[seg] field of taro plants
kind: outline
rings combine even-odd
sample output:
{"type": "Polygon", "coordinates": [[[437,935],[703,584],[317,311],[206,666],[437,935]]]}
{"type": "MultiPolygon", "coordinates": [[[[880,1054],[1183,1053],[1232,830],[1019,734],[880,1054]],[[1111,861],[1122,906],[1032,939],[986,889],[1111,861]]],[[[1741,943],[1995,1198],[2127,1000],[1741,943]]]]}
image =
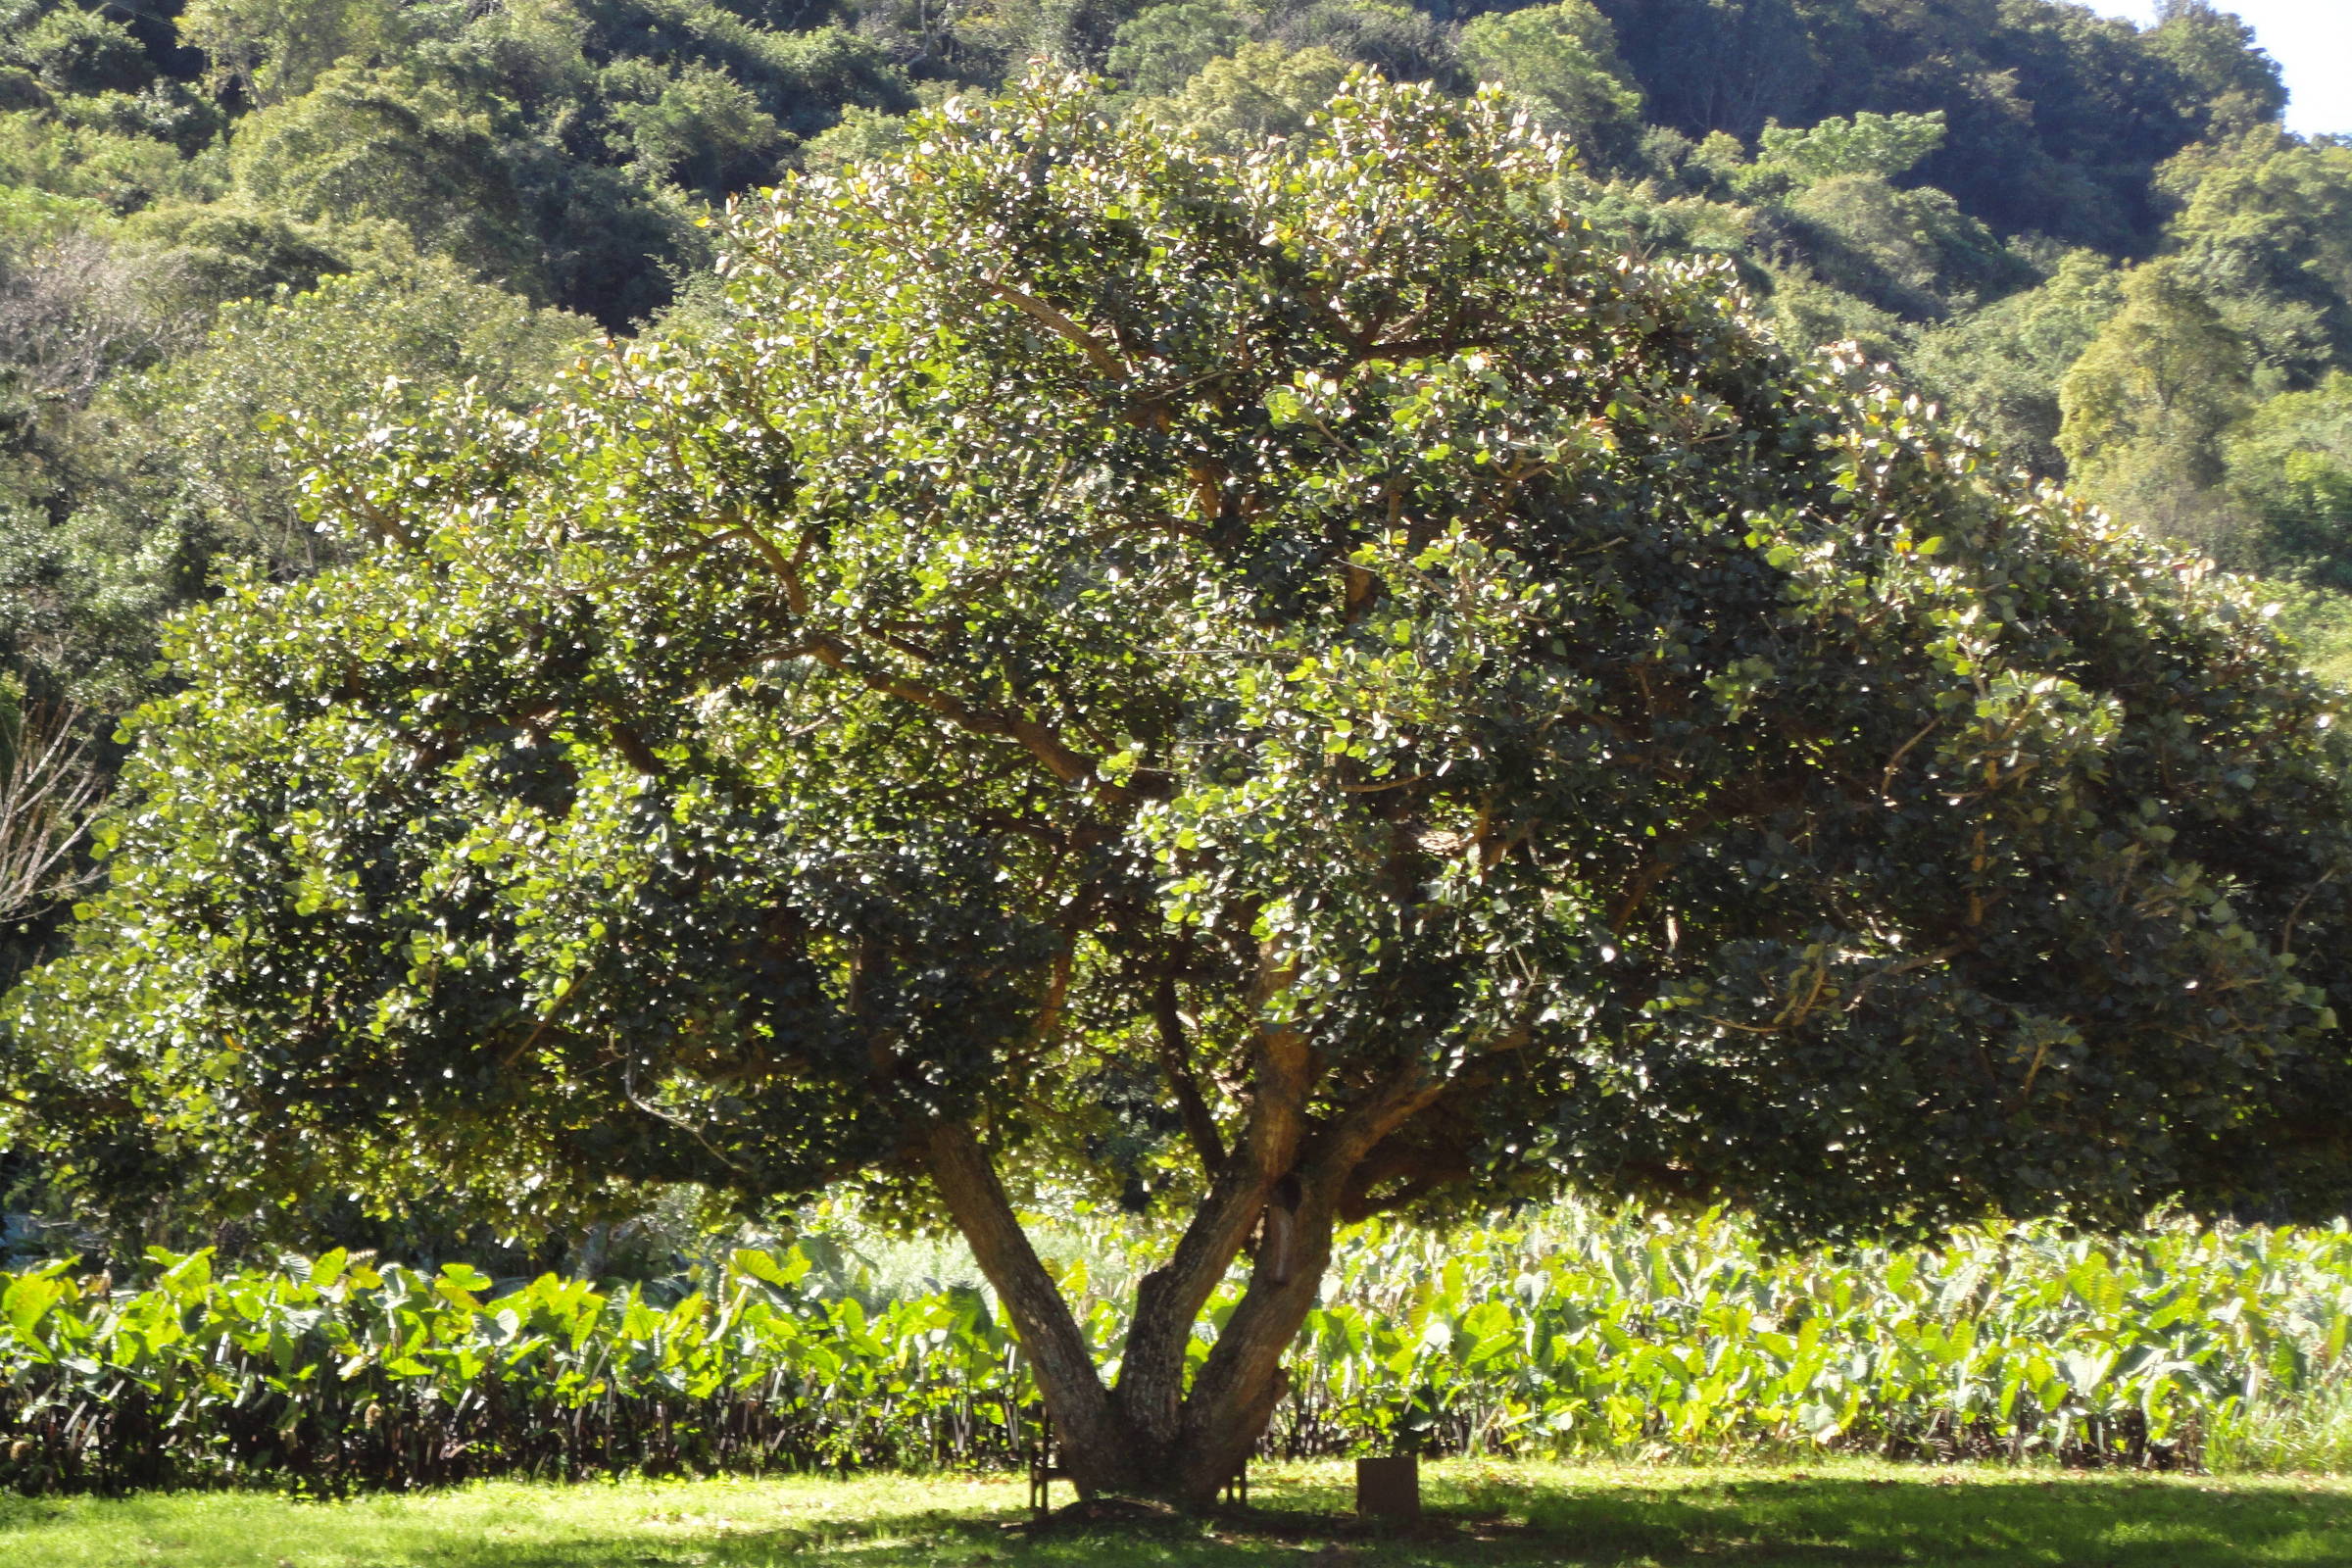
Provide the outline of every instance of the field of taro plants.
{"type": "MultiPolygon", "coordinates": [[[[2082,1464],[2328,1469],[2352,1458],[2346,1346],[2352,1327],[2352,1231],[2158,1227],[2127,1241],[2086,1239],[2034,1226],[1974,1232],[1939,1250],[1774,1254],[1726,1216],[1675,1222],[1563,1207],[1526,1221],[1437,1236],[1372,1225],[1348,1239],[1294,1357],[1294,1394],[1277,1415],[1265,1450],[1288,1457],[1389,1450],[1703,1458],[1838,1448],[1916,1458],[2013,1457],[2082,1464]]],[[[261,1484],[324,1494],[487,1477],[996,1465],[1019,1461],[1037,1440],[1037,1408],[1019,1352],[986,1293],[952,1281],[892,1284],[829,1242],[781,1251],[739,1250],[688,1286],[603,1289],[554,1277],[499,1284],[461,1264],[429,1274],[333,1253],[265,1271],[216,1272],[209,1254],[158,1255],[135,1287],[57,1264],[0,1276],[0,1484],[26,1492],[261,1484]]],[[[1115,1354],[1138,1253],[1111,1227],[1079,1225],[1055,1237],[1065,1280],[1105,1360],[1115,1354]]],[[[1227,1305],[1221,1300],[1200,1329],[1201,1352],[1227,1305]]]]}

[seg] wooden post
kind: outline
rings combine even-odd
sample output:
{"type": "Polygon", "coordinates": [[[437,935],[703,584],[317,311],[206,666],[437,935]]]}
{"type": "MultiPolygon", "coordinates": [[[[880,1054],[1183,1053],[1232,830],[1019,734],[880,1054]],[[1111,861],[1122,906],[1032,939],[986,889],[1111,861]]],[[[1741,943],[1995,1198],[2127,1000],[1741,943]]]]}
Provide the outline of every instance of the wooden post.
{"type": "Polygon", "coordinates": [[[1417,1520],[1421,1515],[1421,1505],[1417,1454],[1356,1459],[1356,1502],[1358,1517],[1417,1520]]]}

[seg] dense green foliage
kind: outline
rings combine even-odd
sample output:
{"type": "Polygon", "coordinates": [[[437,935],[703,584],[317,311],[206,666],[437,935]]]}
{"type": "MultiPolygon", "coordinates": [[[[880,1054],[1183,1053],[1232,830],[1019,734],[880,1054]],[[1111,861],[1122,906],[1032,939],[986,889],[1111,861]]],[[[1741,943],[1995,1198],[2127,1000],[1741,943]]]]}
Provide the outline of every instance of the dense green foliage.
{"type": "MultiPolygon", "coordinates": [[[[308,498],[347,559],[290,581],[246,574],[171,636],[178,691],[138,711],[120,808],[99,829],[111,881],[15,1012],[27,1132],[86,1181],[297,1215],[319,1193],[459,1192],[521,1224],[634,1184],[695,1182],[755,1201],[856,1178],[953,1218],[1003,1294],[1088,1491],[1150,1485],[1203,1498],[1257,1439],[1337,1228],[1371,1214],[1571,1189],[1751,1206],[1784,1235],[1928,1231],[1986,1214],[2067,1213],[2128,1226],[2155,1202],[2327,1216],[2344,1204],[2352,833],[2334,704],[2227,579],[2000,467],[1849,359],[1792,357],[1746,320],[1717,269],[1627,259],[1575,209],[1561,145],[1509,103],[1357,77],[1279,148],[1231,154],[1232,126],[1184,132],[1048,74],[1003,99],[924,116],[904,158],[803,180],[730,221],[705,329],[616,350],[518,416],[475,388],[400,419],[291,430],[317,456],[308,498]],[[999,1170],[1054,1176],[1189,1222],[1142,1296],[1115,1388],[1014,1218],[999,1170]],[[1258,1268],[1196,1377],[1182,1360],[1193,1321],[1255,1229],[1258,1268]]],[[[1757,180],[1868,178],[1918,156],[1934,127],[1862,117],[1763,139],[1757,180]]],[[[2121,321],[2175,298],[2132,286],[2121,321]]]]}
{"type": "MultiPolygon", "coordinates": [[[[1391,1450],[1399,1442],[1433,1453],[1708,1457],[1843,1451],[1944,1458],[1988,1453],[2144,1466],[2307,1467],[2342,1459],[2352,1327],[2352,1240],[2341,1229],[2215,1235],[2170,1226],[2119,1246],[2034,1228],[1967,1233],[1940,1250],[1770,1255],[1751,1232],[1718,1215],[1673,1230],[1637,1217],[1559,1211],[1522,1225],[1429,1236],[1372,1227],[1344,1246],[1294,1366],[1296,1393],[1268,1437],[1270,1457],[1391,1450]],[[2332,1431],[2333,1450],[2299,1437],[2299,1426],[2332,1431]]],[[[215,1272],[208,1257],[160,1255],[149,1285],[133,1290],[58,1265],[0,1278],[0,1481],[25,1492],[260,1482],[323,1490],[435,1485],[475,1476],[1003,1464],[1036,1446],[1035,1393],[994,1299],[973,1284],[891,1291],[830,1242],[805,1252],[739,1251],[692,1288],[601,1290],[551,1276],[500,1286],[461,1264],[430,1275],[331,1255],[268,1271],[215,1272]]],[[[1096,1226],[1062,1269],[1102,1354],[1126,1332],[1127,1257],[1116,1228],[1096,1226]]],[[[1192,1352],[1201,1357],[1239,1296],[1235,1281],[1211,1304],[1192,1352]]]]}
{"type": "MultiPolygon", "coordinates": [[[[1858,340],[1986,429],[2006,457],[2052,477],[2082,462],[2089,496],[2289,588],[2290,618],[2324,661],[2352,651],[2340,499],[2323,472],[2346,448],[2344,411],[2311,395],[2346,364],[2345,149],[2281,136],[2278,75],[2231,17],[2184,0],[2144,32],[2055,0],[1603,0],[1522,7],[1346,0],[905,4],[905,0],[522,0],[484,7],[366,0],[206,0],[149,8],[10,0],[0,17],[0,659],[40,695],[93,704],[93,733],[149,686],[161,616],[199,596],[224,558],[310,570],[322,544],[286,505],[294,454],[254,432],[259,412],[357,413],[389,375],[420,388],[480,374],[494,401],[522,402],[593,328],[635,330],[688,286],[668,330],[695,330],[710,249],[697,220],[723,198],[896,146],[907,108],[960,88],[998,89],[1033,54],[1109,74],[1133,111],[1229,139],[1297,131],[1354,64],[1457,91],[1494,79],[1580,146],[1579,201],[1620,242],[1647,252],[1732,256],[1788,341],[1858,340]],[[2060,382],[2120,307],[2124,273],[2157,257],[2192,309],[2100,348],[2111,376],[2198,361],[2219,391],[2152,425],[2090,387],[2062,455],[2060,382]],[[352,302],[393,290],[401,321],[354,338],[352,302]],[[340,272],[370,279],[360,294],[306,307],[298,296],[340,272]],[[247,375],[261,339],[272,368],[247,375]]],[[[51,937],[54,916],[0,945],[11,972],[51,937]]]]}
{"type": "Polygon", "coordinates": [[[2342,753],[2328,692],[2293,668],[2352,648],[2352,146],[2285,135],[2277,74],[2231,17],[2180,0],[2144,32],[2049,0],[1581,0],[1504,8],[1329,0],[1026,3],[746,0],[203,0],[154,11],[4,0],[0,30],[0,769],[62,726],[57,784],[0,787],[0,859],[43,868],[6,906],[0,971],[53,949],[89,860],[49,854],[138,741],[79,954],[24,995],[7,1047],[16,1200],[111,1218],[113,1237],[441,1238],[610,1217],[683,1180],[757,1201],[861,1171],[919,1218],[938,1128],[1144,1210],[1199,1204],[1228,1256],[1276,1182],[1303,1180],[1309,1233],[1371,1210],[1568,1184],[1754,1203],[1788,1230],[1897,1228],[2063,1207],[2125,1222],[2155,1197],[2266,1213],[2341,1207],[2342,753]],[[1036,54],[1108,76],[1098,96],[906,118],[963,88],[1002,91],[1036,54]],[[1320,1077],[1266,1112],[1290,1039],[1320,1077]],[[2183,546],[2272,586],[2209,584],[2183,546]],[[2255,604],[2268,595],[2304,642],[2282,653],[2255,604]],[[2109,510],[2078,512],[2014,466],[2109,510]],[[1508,96],[1446,117],[1482,80],[1508,96]]]}
{"type": "MultiPolygon", "coordinates": [[[[2010,483],[1848,368],[1794,363],[1739,325],[1703,270],[1620,264],[1544,192],[1546,144],[1411,91],[1356,98],[1291,161],[1235,164],[1111,122],[1059,87],[933,122],[918,169],[815,182],[733,231],[727,333],[630,349],[520,420],[468,396],[328,456],[314,500],[362,557],[319,577],[239,584],[176,637],[182,695],[151,704],[81,950],[28,994],[24,1027],[65,1065],[230,1190],[272,1200],[324,1181],[330,1151],[367,1151],[398,1191],[418,1163],[470,1171],[504,1194],[508,1169],[794,1192],[881,1160],[926,1117],[982,1113],[1046,1152],[1102,1117],[1059,1106],[1035,1063],[1056,1058],[1089,1099],[1120,1081],[1170,984],[1215,1083],[1249,1071],[1271,984],[1326,1063],[1374,1086],[1403,1072],[1438,1116],[1389,1152],[1405,1186],[1614,1167],[1630,1185],[1736,1196],[1807,1225],[2082,1203],[2123,1219],[2154,1194],[2331,1203],[2335,1171],[2294,1164],[2329,1079],[2343,826],[2329,710],[2238,600],[2110,525],[2010,483]],[[1822,1190],[1822,1154],[1880,1177],[1822,1190]]],[[[1183,1192],[1181,1132],[1142,1117],[1111,1172],[1183,1192]]],[[[1212,1122],[1248,1119],[1250,1092],[1194,1088],[1212,1122]]],[[[1333,1084],[1326,1117],[1396,1091],[1333,1084]]]]}

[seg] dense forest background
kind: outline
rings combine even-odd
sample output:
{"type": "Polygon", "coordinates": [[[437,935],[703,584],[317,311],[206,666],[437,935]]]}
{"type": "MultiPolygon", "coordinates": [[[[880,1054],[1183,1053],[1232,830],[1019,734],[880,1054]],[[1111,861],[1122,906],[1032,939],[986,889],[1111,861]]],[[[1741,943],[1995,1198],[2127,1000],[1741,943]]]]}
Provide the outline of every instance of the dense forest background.
{"type": "Polygon", "coordinates": [[[105,787],[114,717],[154,688],[158,623],[230,573],[304,574],[343,549],[308,521],[299,475],[310,432],[373,423],[460,382],[487,408],[516,406],[608,334],[721,330],[702,217],[734,194],[889,149],[917,107],[1001,82],[1040,54],[1109,77],[1122,107],[1229,144],[1297,127],[1353,66],[1463,92],[1497,81],[1581,148],[1580,201],[1629,250],[1724,258],[1791,344],[1852,340],[1981,430],[1997,453],[2221,564],[2274,582],[2281,615],[2323,669],[2352,673],[2352,142],[2285,133],[2278,73],[2237,20],[2197,0],[2172,0],[2146,30],[2054,0],[1569,0],[1515,9],[1463,0],[0,0],[0,984],[52,944],[87,868],[73,833],[105,787]]]}

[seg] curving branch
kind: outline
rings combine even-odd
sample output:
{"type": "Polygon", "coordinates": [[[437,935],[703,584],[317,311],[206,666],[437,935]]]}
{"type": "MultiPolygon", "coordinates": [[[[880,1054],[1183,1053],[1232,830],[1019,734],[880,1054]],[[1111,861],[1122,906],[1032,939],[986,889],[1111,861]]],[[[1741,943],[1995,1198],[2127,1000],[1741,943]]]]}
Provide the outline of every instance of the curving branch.
{"type": "Polygon", "coordinates": [[[1216,1124],[1191,1064],[1191,1051],[1173,977],[1163,974],[1155,984],[1152,1001],[1153,1021],[1158,1035],[1161,1068],[1179,1107],[1189,1137],[1205,1175],[1213,1181],[1224,1165],[1225,1153],[1216,1124]]]}
{"type": "Polygon", "coordinates": [[[993,277],[985,283],[993,294],[1042,324],[1076,347],[1100,374],[1123,385],[1131,379],[1128,368],[1109,348],[1057,308],[1043,300],[993,277]]]}

